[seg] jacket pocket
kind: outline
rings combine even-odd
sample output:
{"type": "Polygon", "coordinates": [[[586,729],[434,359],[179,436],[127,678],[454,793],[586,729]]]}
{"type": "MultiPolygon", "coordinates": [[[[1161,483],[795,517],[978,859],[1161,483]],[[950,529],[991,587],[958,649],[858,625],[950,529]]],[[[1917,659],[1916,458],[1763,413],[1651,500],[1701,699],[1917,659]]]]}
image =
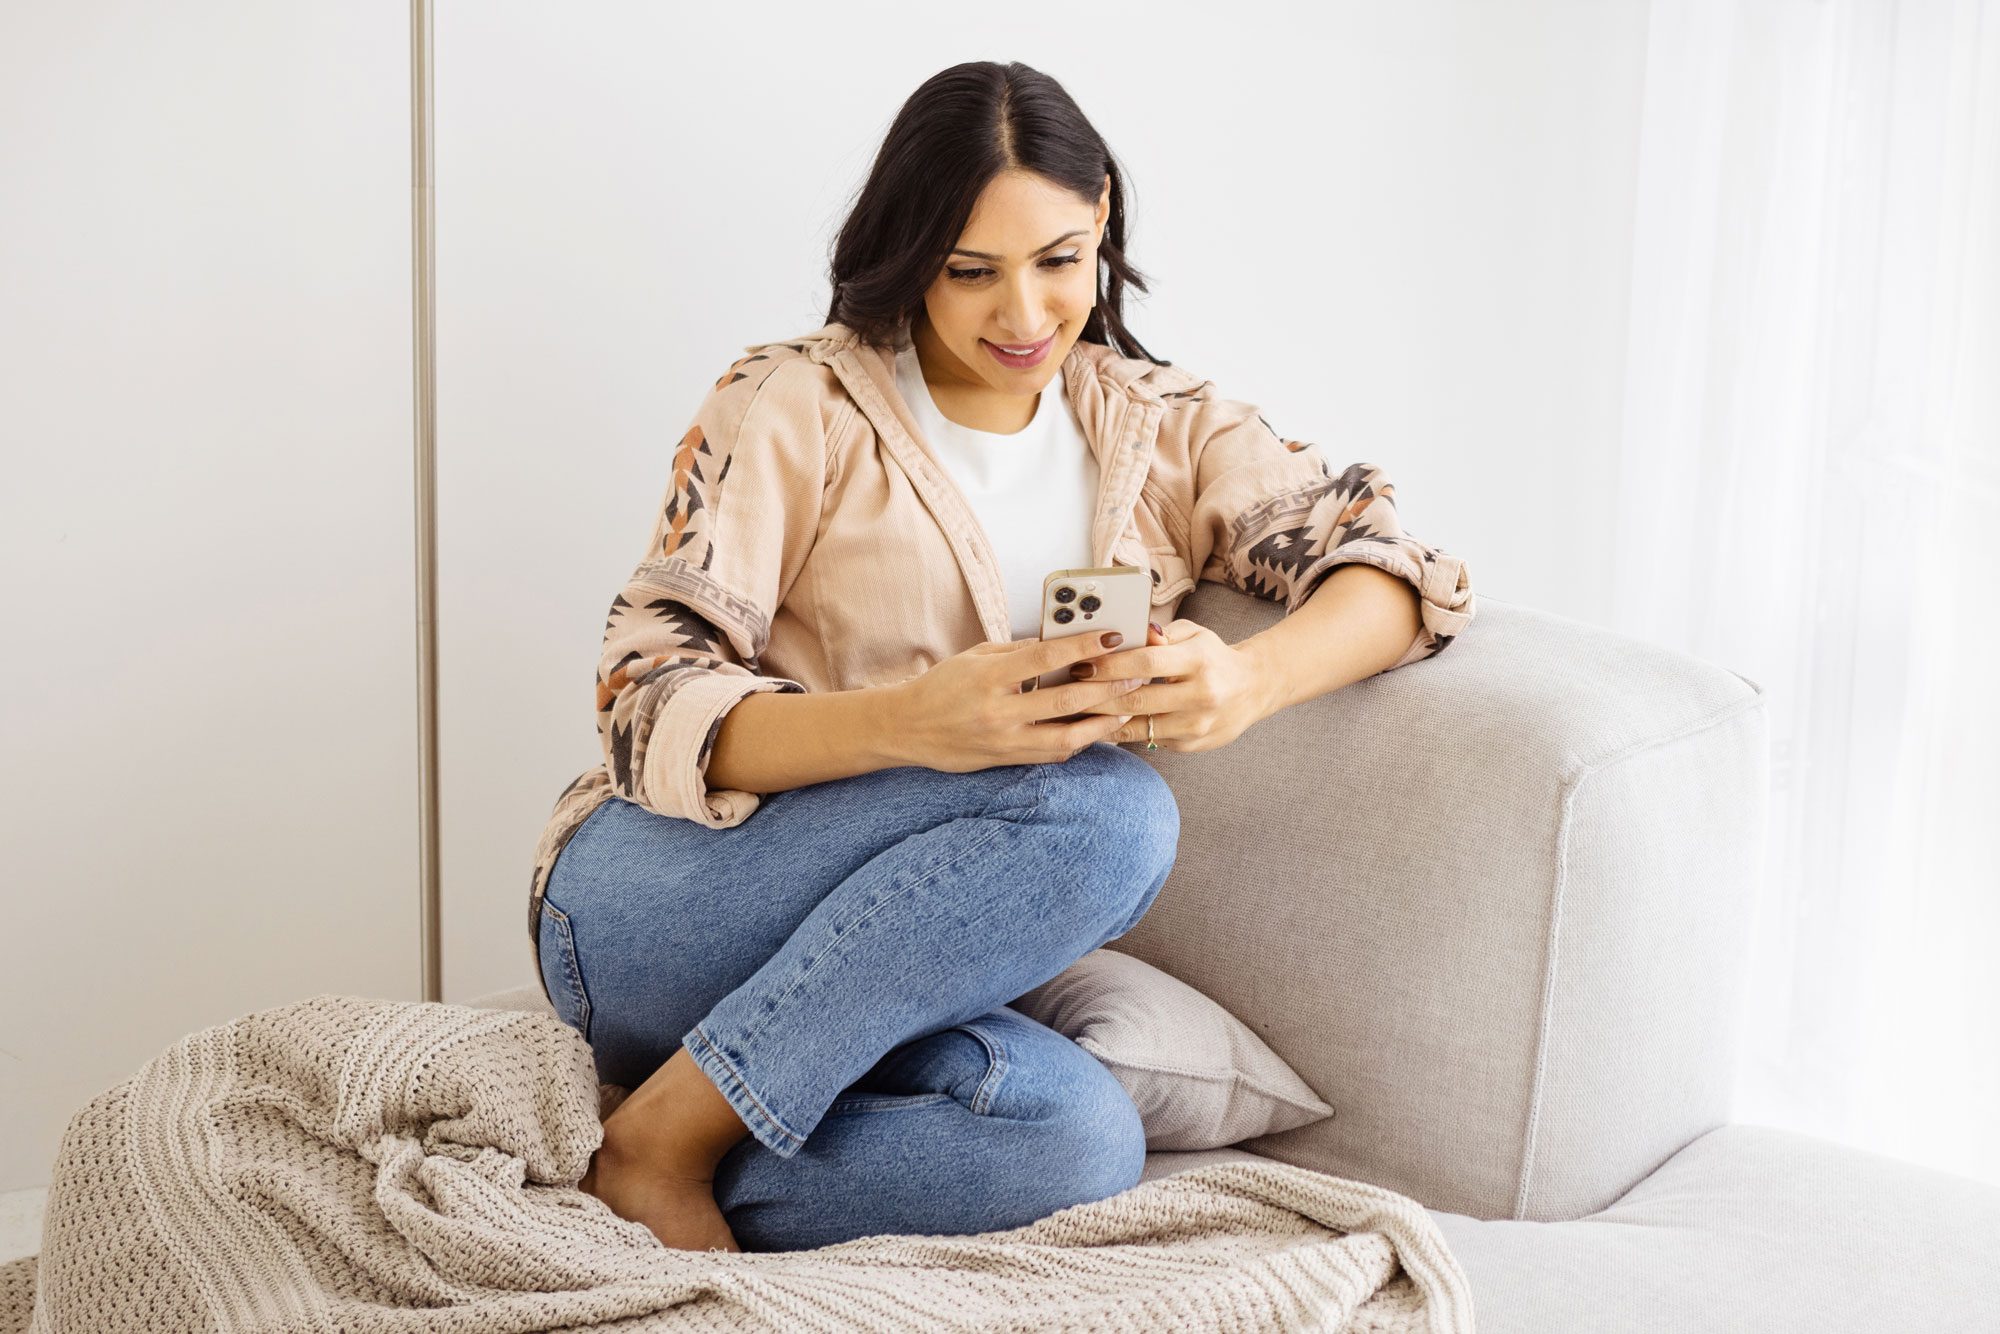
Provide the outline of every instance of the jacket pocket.
{"type": "Polygon", "coordinates": [[[570,922],[566,915],[544,896],[541,905],[541,920],[539,928],[539,958],[545,989],[560,1020],[577,1031],[588,1043],[590,1039],[591,1004],[583,980],[570,922]]]}

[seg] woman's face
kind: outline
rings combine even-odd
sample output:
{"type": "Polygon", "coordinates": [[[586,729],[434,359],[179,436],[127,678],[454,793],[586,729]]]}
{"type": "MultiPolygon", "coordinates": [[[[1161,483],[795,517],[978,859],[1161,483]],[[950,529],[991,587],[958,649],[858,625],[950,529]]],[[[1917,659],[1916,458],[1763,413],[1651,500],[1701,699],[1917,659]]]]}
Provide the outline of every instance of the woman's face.
{"type": "Polygon", "coordinates": [[[1011,170],[994,178],[980,194],[963,234],[929,290],[912,333],[928,380],[977,386],[1028,397],[1036,396],[1056,375],[1096,305],[1098,246],[1108,217],[1110,182],[1108,174],[1095,208],[1040,175],[1011,170]],[[1001,356],[995,349],[1027,347],[1045,342],[1030,359],[1001,356]]]}

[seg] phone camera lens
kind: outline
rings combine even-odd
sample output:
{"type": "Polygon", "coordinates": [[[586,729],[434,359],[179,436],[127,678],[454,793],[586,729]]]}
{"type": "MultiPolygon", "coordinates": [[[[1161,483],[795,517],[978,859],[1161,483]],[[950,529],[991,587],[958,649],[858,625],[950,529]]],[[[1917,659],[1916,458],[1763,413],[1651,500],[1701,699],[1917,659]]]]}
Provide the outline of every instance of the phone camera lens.
{"type": "Polygon", "coordinates": [[[1053,595],[1055,600],[1060,603],[1066,603],[1073,600],[1076,596],[1075,588],[1065,584],[1058,587],[1053,595]]]}
{"type": "Polygon", "coordinates": [[[1086,612],[1094,612],[1102,605],[1100,599],[1094,595],[1085,595],[1079,604],[1080,608],[1086,612]]]}
{"type": "Polygon", "coordinates": [[[1076,613],[1068,607],[1059,607],[1051,615],[1051,619],[1059,624],[1066,624],[1074,620],[1076,613]]]}

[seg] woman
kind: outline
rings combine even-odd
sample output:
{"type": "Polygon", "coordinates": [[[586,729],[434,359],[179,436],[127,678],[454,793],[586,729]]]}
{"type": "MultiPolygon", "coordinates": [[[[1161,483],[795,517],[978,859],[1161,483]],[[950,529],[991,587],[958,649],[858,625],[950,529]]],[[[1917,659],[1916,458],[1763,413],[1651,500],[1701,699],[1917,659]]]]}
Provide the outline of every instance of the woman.
{"type": "Polygon", "coordinates": [[[1279,438],[1256,410],[1146,352],[1124,327],[1122,291],[1144,283],[1127,262],[1120,173],[1106,146],[1059,84],[1024,65],[975,62],[943,70],[902,106],[836,244],[828,324],[808,336],[749,348],[718,380],[682,441],[644,558],[612,605],[596,680],[602,763],[562,793],[537,848],[529,927],[555,1011],[588,1040],[602,1081],[629,1087],[580,1186],[677,1249],[799,1249],[881,1232],[961,1234],[1015,1226],[1137,1184],[1146,1151],[1136,1108],[1100,1061],[1006,1004],[1137,924],[1174,863],[1180,814],[1164,779],[1123,741],[1176,750],[1212,750],[1291,702],[1440,651],[1473,614],[1464,563],[1401,532],[1388,479],[1367,463],[1334,475],[1315,446],[1279,438]],[[1038,636],[1040,580],[1049,569],[1110,564],[1150,569],[1155,617],[1144,646],[1038,636]],[[1172,610],[1200,575],[1298,610],[1321,583],[1330,586],[1282,657],[1259,637],[1234,646],[1172,610]],[[1023,693],[1021,682],[1067,665],[1080,680],[1023,693]]]}

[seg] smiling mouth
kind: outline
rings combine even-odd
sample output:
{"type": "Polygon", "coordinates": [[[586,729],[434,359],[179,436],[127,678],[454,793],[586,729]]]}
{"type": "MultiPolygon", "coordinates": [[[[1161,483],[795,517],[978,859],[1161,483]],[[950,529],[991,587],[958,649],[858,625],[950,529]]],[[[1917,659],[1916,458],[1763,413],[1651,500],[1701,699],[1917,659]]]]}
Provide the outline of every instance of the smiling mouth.
{"type": "Polygon", "coordinates": [[[1017,352],[990,340],[981,340],[989,349],[990,354],[1008,368],[1025,369],[1039,365],[1046,357],[1051,349],[1055,334],[1051,333],[1041,341],[1032,345],[1024,352],[1017,352]]]}

